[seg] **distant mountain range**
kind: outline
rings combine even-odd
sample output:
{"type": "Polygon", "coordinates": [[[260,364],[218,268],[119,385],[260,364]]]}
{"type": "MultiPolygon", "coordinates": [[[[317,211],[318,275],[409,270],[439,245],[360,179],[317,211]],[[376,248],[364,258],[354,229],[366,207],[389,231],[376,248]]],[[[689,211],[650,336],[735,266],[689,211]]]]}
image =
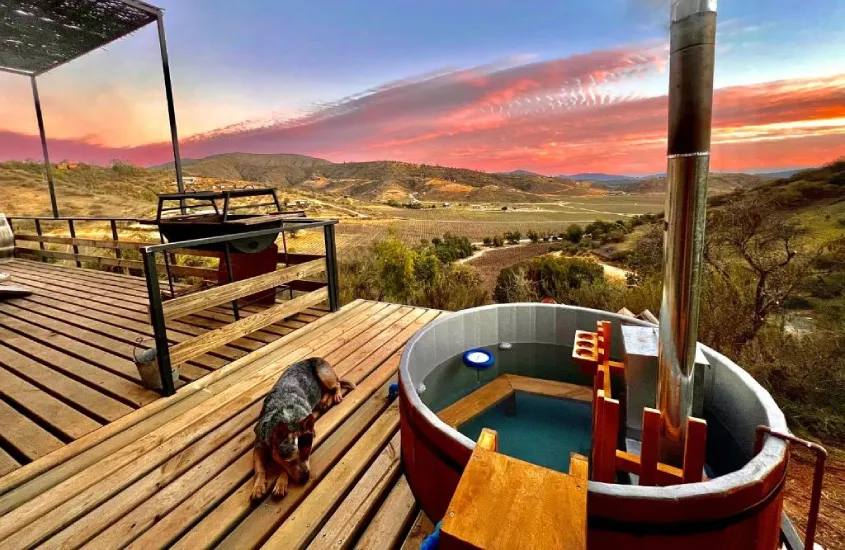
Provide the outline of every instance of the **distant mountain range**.
{"type": "MultiPolygon", "coordinates": [[[[500,201],[521,202],[551,201],[560,197],[605,192],[588,184],[521,171],[514,173],[498,174],[465,169],[390,161],[334,163],[327,160],[303,155],[229,153],[182,161],[185,175],[256,183],[279,188],[301,189],[369,200],[408,200],[412,197],[422,200],[437,201],[494,202],[500,201]]],[[[155,167],[161,169],[173,169],[173,162],[155,167]]]]}
{"type": "MultiPolygon", "coordinates": [[[[553,201],[566,196],[600,194],[620,190],[627,193],[650,194],[666,192],[666,174],[639,177],[604,173],[582,173],[570,175],[548,176],[522,169],[504,173],[491,173],[465,169],[390,161],[334,163],[325,159],[296,154],[265,154],[227,153],[199,159],[184,159],[182,163],[186,175],[257,183],[279,188],[301,189],[369,200],[409,200],[412,196],[422,201],[511,202],[553,201]]],[[[742,188],[751,188],[794,172],[770,174],[714,173],[710,175],[709,190],[712,195],[742,188]]],[[[173,162],[154,168],[173,169],[173,162]]]]}

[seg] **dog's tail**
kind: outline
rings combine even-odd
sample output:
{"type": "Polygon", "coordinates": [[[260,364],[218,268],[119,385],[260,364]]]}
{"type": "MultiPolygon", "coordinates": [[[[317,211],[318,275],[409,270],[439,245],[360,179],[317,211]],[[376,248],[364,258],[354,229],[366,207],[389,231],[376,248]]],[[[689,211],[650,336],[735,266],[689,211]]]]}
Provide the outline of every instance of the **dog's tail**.
{"type": "Polygon", "coordinates": [[[347,393],[355,389],[356,385],[356,384],[350,381],[343,379],[342,378],[339,382],[342,389],[347,393]]]}

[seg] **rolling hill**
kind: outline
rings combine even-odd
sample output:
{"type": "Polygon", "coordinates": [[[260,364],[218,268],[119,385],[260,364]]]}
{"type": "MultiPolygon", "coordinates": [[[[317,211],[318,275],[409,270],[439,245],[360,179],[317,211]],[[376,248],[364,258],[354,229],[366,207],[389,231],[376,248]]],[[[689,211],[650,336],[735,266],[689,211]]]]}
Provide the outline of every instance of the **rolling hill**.
{"type": "Polygon", "coordinates": [[[327,160],[299,155],[269,155],[230,153],[195,160],[184,168],[186,175],[246,181],[281,188],[301,189],[368,200],[407,200],[415,196],[418,200],[441,201],[535,201],[554,200],[562,196],[593,194],[603,192],[599,187],[563,179],[527,173],[490,173],[472,170],[392,161],[333,163],[327,160]]]}
{"type": "MultiPolygon", "coordinates": [[[[740,189],[750,189],[771,182],[774,178],[768,176],[739,173],[725,173],[713,172],[709,174],[708,191],[709,195],[728,193],[740,189]]],[[[637,179],[624,185],[622,189],[626,192],[634,194],[652,194],[665,193],[668,179],[664,176],[637,179]]]]}

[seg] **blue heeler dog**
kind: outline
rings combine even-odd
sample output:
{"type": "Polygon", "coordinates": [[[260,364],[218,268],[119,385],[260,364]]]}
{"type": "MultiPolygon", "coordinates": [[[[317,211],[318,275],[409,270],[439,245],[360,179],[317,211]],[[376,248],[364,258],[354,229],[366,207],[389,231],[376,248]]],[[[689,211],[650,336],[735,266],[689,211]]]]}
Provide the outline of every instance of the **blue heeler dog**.
{"type": "Polygon", "coordinates": [[[256,441],[254,451],[255,482],[252,494],[253,499],[263,498],[267,492],[266,468],[269,456],[283,468],[273,489],[273,495],[280,498],[286,496],[289,476],[298,483],[306,483],[310,476],[310,466],[309,462],[314,434],[314,423],[318,416],[343,399],[343,391],[349,392],[356,387],[354,383],[339,378],[332,368],[324,359],[313,357],[294,363],[281,376],[265,399],[260,415],[255,427],[256,441]]]}

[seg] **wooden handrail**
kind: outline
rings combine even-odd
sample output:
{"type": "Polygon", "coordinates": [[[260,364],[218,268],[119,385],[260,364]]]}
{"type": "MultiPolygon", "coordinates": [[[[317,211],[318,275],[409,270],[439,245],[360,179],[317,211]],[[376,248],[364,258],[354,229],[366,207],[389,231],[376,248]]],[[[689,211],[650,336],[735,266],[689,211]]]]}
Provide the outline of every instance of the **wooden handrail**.
{"type": "Polygon", "coordinates": [[[166,320],[175,319],[188,315],[265,290],[276,287],[290,281],[315,275],[325,270],[325,261],[320,259],[274,271],[246,279],[226,284],[170,300],[163,304],[163,313],[166,320]]]}
{"type": "MultiPolygon", "coordinates": [[[[143,270],[143,264],[141,261],[85,255],[80,254],[76,255],[70,252],[65,252],[19,247],[15,247],[15,255],[30,255],[38,257],[50,257],[58,259],[75,260],[82,262],[91,263],[97,266],[103,266],[122,267],[134,269],[143,270]]],[[[212,269],[178,265],[170,265],[171,273],[176,275],[194,277],[215,278],[217,275],[217,271],[212,269]]],[[[164,270],[165,265],[159,264],[160,269],[164,270]]]]}
{"type": "Polygon", "coordinates": [[[324,288],[275,305],[259,313],[254,314],[229,324],[200,335],[171,347],[169,351],[171,365],[179,365],[258,330],[262,329],[283,319],[289,317],[323,301],[328,298],[328,290],[324,288]]]}
{"type": "Polygon", "coordinates": [[[150,246],[158,243],[152,242],[118,241],[80,238],[76,238],[48,235],[37,235],[25,233],[15,233],[16,240],[46,243],[85,246],[95,248],[122,249],[133,249],[137,250],[144,246],[150,246]]]}

